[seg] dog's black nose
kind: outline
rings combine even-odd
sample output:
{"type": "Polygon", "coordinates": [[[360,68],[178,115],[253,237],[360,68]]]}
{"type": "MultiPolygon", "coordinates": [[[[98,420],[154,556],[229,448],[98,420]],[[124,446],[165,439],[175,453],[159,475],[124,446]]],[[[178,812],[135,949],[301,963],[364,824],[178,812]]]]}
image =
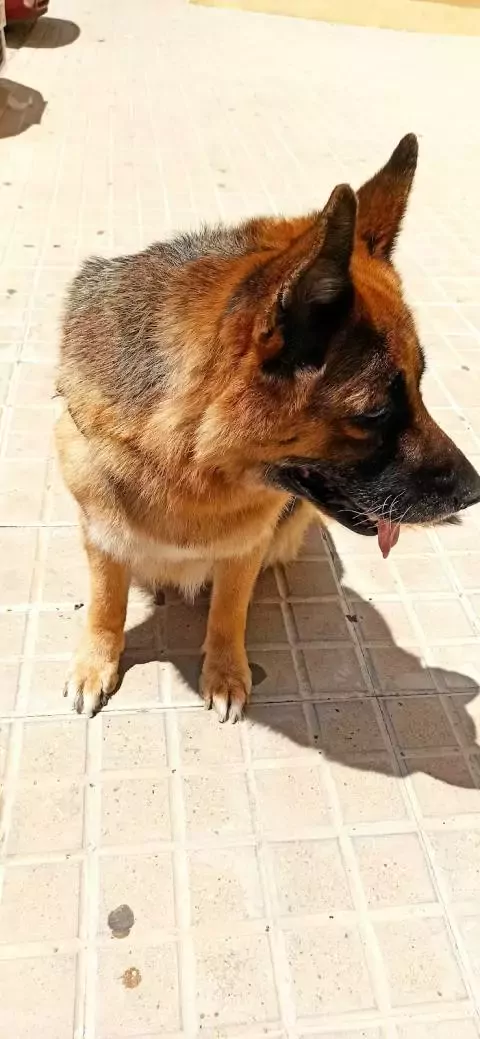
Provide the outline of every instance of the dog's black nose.
{"type": "Polygon", "coordinates": [[[424,469],[421,476],[421,484],[426,488],[454,513],[461,511],[473,505],[480,503],[480,477],[470,462],[459,450],[455,448],[455,453],[451,452],[448,460],[441,465],[424,469]]]}
{"type": "Polygon", "coordinates": [[[457,501],[456,511],[464,510],[472,506],[480,503],[480,476],[468,460],[465,459],[458,477],[457,487],[454,496],[457,501]]]}
{"type": "Polygon", "coordinates": [[[463,510],[472,506],[480,503],[480,478],[478,481],[478,487],[474,489],[470,489],[464,494],[458,509],[463,510]]]}

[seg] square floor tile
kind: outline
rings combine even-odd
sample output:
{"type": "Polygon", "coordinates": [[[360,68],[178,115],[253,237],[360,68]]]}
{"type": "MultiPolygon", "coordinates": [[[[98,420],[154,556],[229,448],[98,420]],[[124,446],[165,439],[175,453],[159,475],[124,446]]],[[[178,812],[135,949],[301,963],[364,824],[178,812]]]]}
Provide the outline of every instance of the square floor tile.
{"type": "Polygon", "coordinates": [[[120,716],[102,717],[102,767],[107,770],[143,768],[161,768],[166,766],[165,720],[162,713],[138,714],[130,714],[122,712],[120,716]]]}
{"type": "Polygon", "coordinates": [[[471,967],[475,977],[476,984],[480,983],[480,916],[477,909],[470,912],[460,912],[456,914],[457,919],[471,967]]]}
{"type": "Polygon", "coordinates": [[[454,732],[438,696],[425,695],[402,698],[389,698],[385,700],[385,710],[391,722],[395,736],[399,746],[403,750],[420,750],[430,748],[450,748],[458,746],[454,732]]]}
{"type": "Polygon", "coordinates": [[[21,1039],[38,1039],[40,1026],[51,1039],[70,1039],[73,1033],[75,990],[75,957],[58,954],[53,956],[21,959],[0,960],[0,989],[2,993],[2,1025],[6,1035],[21,1039]]]}
{"type": "Polygon", "coordinates": [[[365,896],[370,907],[375,908],[436,902],[436,897],[425,856],[418,837],[414,834],[359,837],[354,840],[354,847],[357,857],[365,896]]]}
{"type": "Polygon", "coordinates": [[[87,559],[83,549],[80,534],[77,529],[59,528],[49,531],[47,551],[42,587],[42,599],[48,603],[87,603],[89,594],[89,576],[87,559]]]}
{"type": "Polygon", "coordinates": [[[271,958],[267,936],[254,934],[228,938],[207,937],[196,943],[197,983],[197,1008],[203,1028],[241,1027],[247,1025],[260,1025],[264,1022],[276,1020],[278,1013],[277,998],[274,985],[271,958]]]}
{"type": "Polygon", "coordinates": [[[300,553],[301,556],[316,557],[324,557],[326,552],[326,544],[322,524],[313,522],[308,529],[304,539],[300,553]]]}
{"type": "Polygon", "coordinates": [[[30,715],[41,715],[47,713],[65,714],[70,715],[70,708],[67,700],[63,695],[69,664],[68,660],[53,661],[47,660],[35,660],[31,673],[27,676],[26,709],[30,715]]]}
{"type": "Polygon", "coordinates": [[[39,613],[35,651],[36,656],[55,656],[64,653],[68,661],[75,650],[86,620],[86,613],[84,608],[74,609],[64,609],[56,608],[52,611],[39,613]]]}
{"type": "Polygon", "coordinates": [[[6,768],[8,747],[11,727],[9,723],[0,724],[0,778],[3,777],[6,768]]]}
{"type": "Polygon", "coordinates": [[[149,659],[148,651],[139,650],[123,656],[121,660],[121,679],[114,696],[109,701],[106,709],[148,707],[160,705],[162,699],[161,692],[164,664],[160,663],[154,659],[149,659]]]}
{"type": "Polygon", "coordinates": [[[141,843],[156,840],[166,840],[170,838],[170,813],[168,781],[163,779],[135,778],[119,778],[106,780],[102,784],[102,839],[104,844],[141,843]]]}
{"type": "Polygon", "coordinates": [[[382,648],[374,646],[368,650],[368,655],[381,692],[388,693],[405,693],[420,690],[435,690],[435,685],[430,671],[421,655],[420,650],[415,647],[406,649],[396,646],[382,648]]]}
{"type": "Polygon", "coordinates": [[[293,757],[299,754],[299,748],[313,748],[305,714],[300,705],[272,704],[267,706],[259,705],[252,706],[248,711],[246,718],[246,729],[252,757],[255,761],[263,759],[274,759],[284,757],[293,757]]]}
{"type": "Polygon", "coordinates": [[[8,659],[14,658],[20,656],[23,646],[26,619],[26,615],[22,613],[6,613],[0,615],[0,657],[8,659]]]}
{"type": "Polygon", "coordinates": [[[301,642],[309,642],[319,640],[348,640],[348,630],[343,611],[337,602],[307,603],[294,603],[292,607],[298,637],[301,642]]]}
{"type": "Polygon", "coordinates": [[[23,728],[23,738],[20,768],[22,772],[37,775],[43,773],[61,775],[83,775],[86,763],[86,744],[87,728],[85,719],[75,718],[69,720],[26,722],[23,728]]]}
{"type": "Polygon", "coordinates": [[[452,1035],[457,1039],[478,1039],[479,1034],[472,1020],[461,1020],[448,1018],[448,1020],[438,1021],[434,1021],[430,1020],[424,1023],[410,1023],[407,1025],[399,1025],[397,1032],[398,1039],[451,1039],[452,1035]]]}
{"type": "Polygon", "coordinates": [[[238,763],[242,763],[243,757],[240,725],[224,725],[216,724],[216,718],[213,713],[200,710],[179,713],[177,717],[178,731],[182,764],[186,766],[207,766],[238,763]]]}
{"type": "Polygon", "coordinates": [[[330,757],[344,760],[351,755],[373,751],[385,751],[385,742],[372,703],[367,700],[318,704],[316,709],[320,730],[319,747],[330,757]]]}
{"type": "Polygon", "coordinates": [[[150,600],[136,601],[132,598],[129,602],[125,627],[125,646],[127,654],[143,651],[154,659],[161,654],[165,647],[165,626],[166,622],[165,611],[164,607],[158,607],[150,600]]]}
{"type": "Polygon", "coordinates": [[[217,775],[204,775],[184,776],[183,787],[188,832],[190,839],[205,837],[213,838],[246,835],[251,832],[252,824],[250,805],[245,777],[242,773],[226,773],[217,775]]]}
{"type": "Polygon", "coordinates": [[[80,872],[78,863],[62,862],[11,866],[6,869],[0,911],[0,942],[14,944],[41,941],[55,941],[77,937],[78,931],[80,872]]]}
{"type": "Polygon", "coordinates": [[[255,585],[253,596],[253,601],[258,603],[264,600],[279,599],[279,593],[274,568],[269,568],[260,572],[255,585]]]}
{"type": "Polygon", "coordinates": [[[327,825],[331,822],[329,798],[325,790],[321,772],[318,767],[297,767],[285,768],[280,766],[273,768],[258,768],[255,773],[256,805],[260,824],[265,832],[289,835],[306,829],[310,830],[327,825]],[[300,815],[298,811],[299,802],[303,808],[300,815]]]}
{"type": "Polygon", "coordinates": [[[382,642],[391,639],[397,644],[412,644],[415,640],[415,635],[411,620],[404,606],[401,602],[395,601],[375,604],[375,608],[370,603],[359,603],[355,605],[355,612],[351,614],[353,623],[357,623],[363,639],[367,643],[382,642]]]}
{"type": "Polygon", "coordinates": [[[302,598],[319,597],[327,595],[337,595],[336,583],[328,560],[315,562],[299,560],[288,565],[285,569],[285,577],[289,596],[302,598]]]}
{"type": "Polygon", "coordinates": [[[449,898],[454,901],[467,902],[477,902],[480,888],[480,829],[470,830],[435,832],[430,834],[430,840],[433,847],[436,865],[447,889],[449,898]]]}
{"type": "Polygon", "coordinates": [[[376,930],[384,959],[392,1005],[396,1007],[404,1007],[424,1003],[452,1002],[465,999],[465,990],[457,962],[443,920],[434,918],[419,920],[404,920],[400,922],[377,923],[376,930]]]}
{"type": "Polygon", "coordinates": [[[200,649],[205,638],[208,614],[208,607],[203,605],[190,606],[184,603],[176,605],[168,605],[166,615],[166,644],[168,649],[179,653],[186,650],[200,649]]]}
{"type": "Polygon", "coordinates": [[[414,556],[395,559],[395,563],[404,584],[409,594],[417,592],[453,592],[453,584],[441,559],[435,556],[425,555],[423,556],[414,556]]]}
{"type": "Polygon", "coordinates": [[[321,928],[290,931],[285,934],[287,953],[292,979],[297,1016],[325,1015],[373,1008],[375,1003],[365,959],[362,940],[356,928],[328,923],[321,928]]]}
{"type": "Polygon", "coordinates": [[[459,694],[459,695],[449,697],[448,701],[454,722],[461,735],[461,739],[464,744],[471,748],[478,745],[480,734],[480,696],[474,695],[459,694]]]}
{"type": "Polygon", "coordinates": [[[329,912],[352,908],[352,900],[345,867],[338,844],[335,840],[309,841],[296,840],[272,845],[270,853],[273,864],[279,905],[279,910],[282,915],[299,915],[329,912]]]}
{"type": "Polygon", "coordinates": [[[9,854],[27,854],[64,851],[69,852],[79,849],[82,843],[83,825],[83,788],[78,782],[60,779],[48,780],[42,779],[26,779],[19,784],[14,805],[10,834],[8,838],[7,849],[9,854]]]}
{"type": "Polygon", "coordinates": [[[291,652],[276,650],[266,652],[258,650],[254,650],[249,653],[249,661],[252,674],[252,703],[260,703],[264,701],[279,701],[296,699],[299,694],[298,681],[291,652]]]}
{"type": "Polygon", "coordinates": [[[415,603],[414,609],[423,630],[425,637],[430,644],[445,638],[456,638],[460,639],[474,635],[475,631],[461,603],[457,600],[447,600],[445,601],[420,601],[415,603]]]}
{"type": "Polygon", "coordinates": [[[218,925],[227,925],[260,918],[265,914],[258,862],[255,849],[248,847],[238,847],[229,849],[214,849],[192,851],[189,856],[189,868],[192,921],[194,925],[204,925],[208,927],[210,921],[215,919],[218,925]]]}
{"type": "Polygon", "coordinates": [[[30,593],[38,535],[36,530],[31,530],[19,528],[5,528],[0,530],[0,605],[9,607],[29,603],[30,593]]]}
{"type": "Polygon", "coordinates": [[[281,607],[277,604],[261,604],[253,603],[249,610],[247,621],[246,642],[248,648],[278,643],[282,644],[288,642],[281,607]]]}
{"type": "Polygon", "coordinates": [[[449,690],[478,690],[480,679],[480,644],[459,643],[455,645],[433,646],[430,651],[432,665],[431,669],[441,684],[442,688],[449,690]]]}
{"type": "Polygon", "coordinates": [[[439,757],[405,756],[405,764],[408,771],[412,776],[412,782],[421,811],[426,816],[446,818],[453,815],[467,813],[480,813],[480,792],[463,756],[459,753],[439,757]]]}
{"type": "Polygon", "coordinates": [[[375,756],[352,756],[348,763],[330,761],[329,767],[334,780],[343,820],[346,824],[369,823],[391,820],[392,821],[404,819],[408,816],[407,803],[402,793],[402,785],[394,771],[392,759],[385,755],[379,754],[375,756]]]}
{"type": "Polygon", "coordinates": [[[357,656],[354,650],[342,645],[334,648],[311,649],[306,647],[303,652],[309,678],[314,696],[321,698],[333,698],[337,695],[356,693],[365,690],[365,683],[357,656]]]}
{"type": "Polygon", "coordinates": [[[19,664],[10,663],[0,664],[0,714],[7,715],[14,711],[17,692],[19,672],[19,664]]]}
{"type": "Polygon", "coordinates": [[[32,523],[41,519],[42,504],[45,487],[46,471],[46,463],[14,459],[4,459],[0,464],[0,523],[7,525],[18,525],[32,523]]]}
{"type": "Polygon", "coordinates": [[[178,990],[178,973],[176,947],[170,944],[141,948],[130,945],[128,940],[123,939],[116,948],[100,950],[97,983],[97,1026],[99,1039],[109,1039],[112,1035],[124,1039],[135,1036],[161,1034],[178,1031],[181,1021],[178,990]]]}
{"type": "Polygon", "coordinates": [[[134,916],[134,924],[132,930],[132,938],[136,938],[140,934],[172,928],[175,924],[173,874],[172,859],[168,853],[155,854],[101,855],[99,862],[100,888],[99,919],[99,933],[110,935],[109,915],[123,905],[128,905],[134,916]]]}

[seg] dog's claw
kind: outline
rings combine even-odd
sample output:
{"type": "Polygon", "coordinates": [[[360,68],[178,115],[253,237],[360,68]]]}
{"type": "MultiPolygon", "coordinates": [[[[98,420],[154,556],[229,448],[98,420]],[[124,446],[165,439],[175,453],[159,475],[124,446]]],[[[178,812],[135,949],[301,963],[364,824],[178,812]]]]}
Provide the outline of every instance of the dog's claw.
{"type": "Polygon", "coordinates": [[[67,697],[73,711],[91,718],[108,703],[109,698],[115,689],[118,681],[118,667],[116,663],[102,661],[98,662],[85,660],[77,660],[74,665],[66,684],[63,695],[67,697]]]}
{"type": "Polygon", "coordinates": [[[223,723],[227,720],[229,713],[229,702],[227,696],[220,694],[214,694],[212,698],[213,706],[217,714],[219,722],[223,723]]]}
{"type": "Polygon", "coordinates": [[[245,706],[249,696],[251,686],[250,673],[244,678],[237,673],[232,675],[215,667],[205,666],[201,677],[200,690],[207,710],[214,709],[221,724],[229,720],[234,724],[242,719],[245,706]]]}
{"type": "Polygon", "coordinates": [[[235,700],[230,703],[229,718],[233,725],[235,724],[243,719],[244,713],[244,708],[246,700],[242,703],[237,700],[235,700]]]}

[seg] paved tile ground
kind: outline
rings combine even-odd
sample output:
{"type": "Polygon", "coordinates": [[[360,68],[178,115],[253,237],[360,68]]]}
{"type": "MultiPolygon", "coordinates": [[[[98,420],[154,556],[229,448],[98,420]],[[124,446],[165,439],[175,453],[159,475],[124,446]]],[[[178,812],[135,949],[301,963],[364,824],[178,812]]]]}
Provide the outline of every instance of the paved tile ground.
{"type": "Polygon", "coordinates": [[[399,257],[430,361],[425,392],[436,416],[471,457],[480,463],[480,339],[478,50],[476,41],[391,34],[190,8],[179,1],[51,0],[51,14],[12,55],[0,93],[0,383],[3,405],[0,447],[0,760],[4,773],[0,922],[0,1034],[17,1039],[158,1039],[169,1036],[395,1039],[477,1039],[480,990],[480,696],[480,509],[459,528],[404,535],[388,564],[371,543],[332,529],[334,545],[314,531],[298,564],[261,579],[250,616],[248,639],[255,680],[253,706],[244,725],[222,728],[200,708],[194,689],[205,608],[188,608],[168,593],[162,605],[132,597],[125,681],[106,711],[92,723],[67,715],[61,693],[65,664],[85,612],[86,576],[71,504],[60,486],[52,456],[52,377],[62,288],[84,253],[131,250],[199,219],[233,219],[257,211],[297,212],[322,203],[335,182],[350,179],[355,185],[384,161],[401,134],[414,128],[422,139],[418,183],[399,257]]]}

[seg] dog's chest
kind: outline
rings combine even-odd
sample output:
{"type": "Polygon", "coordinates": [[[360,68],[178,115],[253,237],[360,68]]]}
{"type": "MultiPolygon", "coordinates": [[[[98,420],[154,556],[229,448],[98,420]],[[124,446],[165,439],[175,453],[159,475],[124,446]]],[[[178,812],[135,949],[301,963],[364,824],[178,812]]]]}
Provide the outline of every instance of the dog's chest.
{"type": "Polygon", "coordinates": [[[102,551],[130,567],[132,571],[141,574],[161,575],[164,570],[176,566],[182,567],[199,564],[211,565],[217,559],[247,554],[261,538],[258,533],[250,538],[240,537],[238,531],[207,543],[180,545],[164,540],[155,538],[137,531],[126,523],[101,517],[91,517],[87,525],[89,540],[102,551]]]}

